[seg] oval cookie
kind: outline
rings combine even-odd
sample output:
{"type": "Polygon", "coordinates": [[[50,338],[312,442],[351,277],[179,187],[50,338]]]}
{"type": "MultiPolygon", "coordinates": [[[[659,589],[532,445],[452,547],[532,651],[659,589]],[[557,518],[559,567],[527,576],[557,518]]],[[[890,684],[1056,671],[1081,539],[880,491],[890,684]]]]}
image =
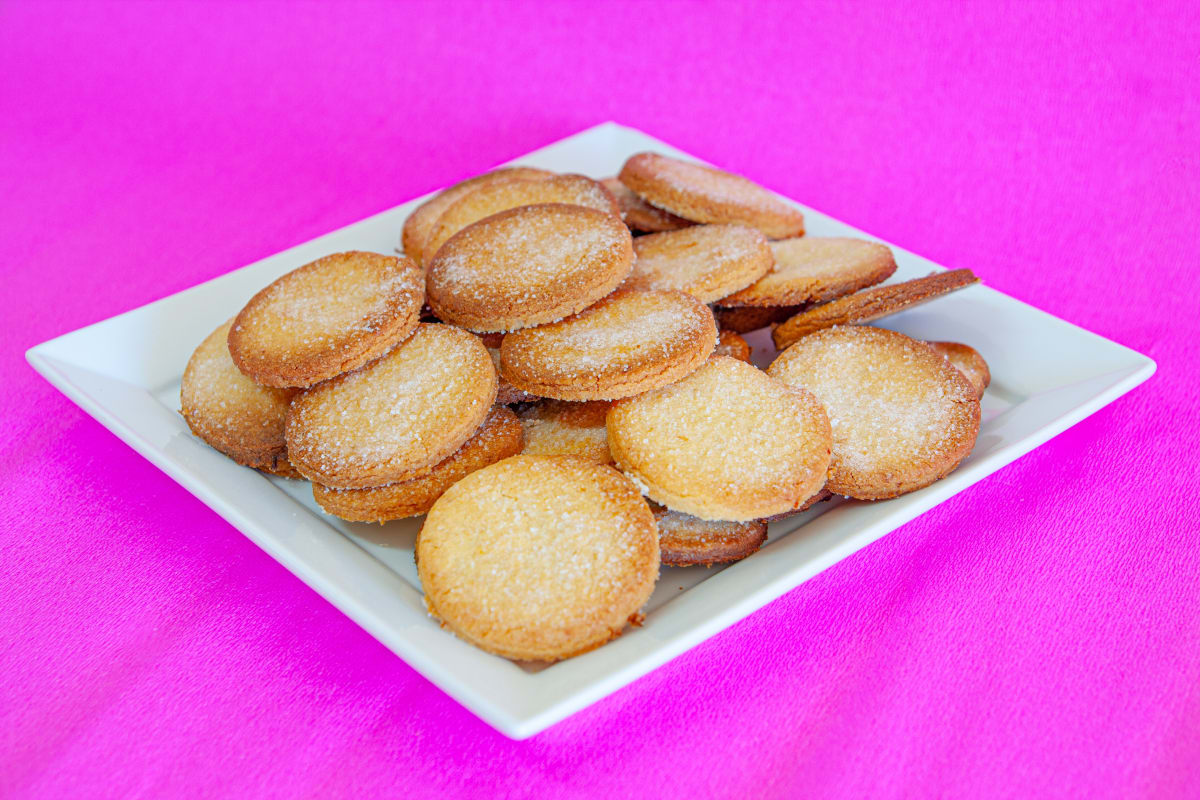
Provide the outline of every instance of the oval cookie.
{"type": "Polygon", "coordinates": [[[276,387],[307,387],[357,368],[382,355],[409,335],[418,323],[424,297],[422,272],[409,259],[364,252],[347,252],[327,256],[288,273],[257,293],[235,318],[228,336],[229,351],[239,369],[259,384],[276,387]]]}
{"type": "Polygon", "coordinates": [[[607,441],[606,416],[611,403],[603,401],[577,402],[545,400],[519,412],[524,431],[524,441],[522,452],[529,455],[558,456],[577,456],[599,464],[613,464],[607,441]]]}
{"type": "Polygon", "coordinates": [[[429,474],[412,480],[374,488],[358,489],[335,489],[313,483],[314,500],[327,512],[348,521],[380,522],[417,516],[426,513],[436,500],[451,486],[472,472],[520,452],[522,445],[522,427],[514,412],[502,406],[496,406],[472,436],[449,457],[435,466],[429,474]]]}
{"type": "Polygon", "coordinates": [[[208,444],[240,464],[288,476],[291,471],[287,462],[284,426],[289,403],[296,390],[271,388],[256,384],[237,369],[230,356],[227,341],[232,320],[219,327],[202,342],[188,361],[181,383],[181,413],[191,430],[208,444]]]}
{"type": "Polygon", "coordinates": [[[659,571],[658,538],[653,516],[635,487],[613,468],[576,459],[520,455],[470,474],[443,494],[430,511],[417,538],[415,558],[429,611],[460,637],[488,651],[514,659],[555,661],[592,649],[616,637],[650,597],[659,571]]]}
{"type": "Polygon", "coordinates": [[[830,462],[830,427],[823,407],[811,393],[789,387],[746,363],[716,355],[696,372],[675,384],[614,404],[607,418],[609,445],[616,464],[658,504],[702,519],[743,521],[757,519],[794,510],[820,489],[830,462]]]}
{"type": "Polygon", "coordinates": [[[632,230],[650,233],[677,230],[696,224],[648,204],[615,177],[601,181],[602,185],[612,194],[618,205],[623,220],[632,230]]]}
{"type": "Polygon", "coordinates": [[[629,277],[624,284],[624,288],[653,290],[674,289],[689,293],[704,303],[712,303],[749,286],[767,273],[773,264],[771,251],[766,240],[758,230],[739,225],[698,225],[686,229],[638,237],[633,244],[636,257],[629,277]]]}
{"type": "Polygon", "coordinates": [[[492,171],[458,183],[442,191],[415,209],[405,220],[402,233],[402,246],[404,253],[418,265],[422,265],[432,253],[427,251],[427,244],[439,217],[461,197],[483,186],[494,183],[516,180],[534,180],[552,177],[553,173],[540,169],[525,167],[512,167],[492,171]]]}
{"type": "Polygon", "coordinates": [[[538,396],[566,400],[608,400],[631,396],[676,381],[699,367],[713,351],[717,337],[716,325],[710,310],[696,299],[679,291],[619,291],[584,311],[560,322],[506,334],[501,347],[501,370],[505,378],[516,387],[538,396]]]}
{"type": "Polygon", "coordinates": [[[454,234],[473,223],[498,213],[522,206],[557,203],[581,206],[620,217],[620,210],[610,193],[598,182],[581,175],[568,174],[535,180],[522,180],[495,182],[478,188],[462,196],[446,209],[438,219],[430,235],[425,252],[430,258],[454,234]]]}
{"type": "Polygon", "coordinates": [[[573,205],[552,204],[521,207],[494,215],[466,228],[447,241],[429,265],[427,284],[429,304],[436,317],[477,332],[507,331],[556,321],[586,308],[613,290],[628,276],[633,256],[631,233],[615,215],[573,205]]]}
{"type": "Polygon", "coordinates": [[[990,370],[986,362],[977,350],[961,343],[940,341],[926,343],[929,347],[944,357],[954,366],[967,377],[975,389],[978,396],[982,397],[991,380],[990,370]]]}
{"type": "Polygon", "coordinates": [[[482,423],[497,394],[497,376],[490,357],[479,338],[452,326],[422,323],[411,337],[386,356],[360,370],[339,377],[299,394],[292,401],[286,425],[289,458],[296,469],[313,482],[336,488],[367,488],[408,480],[429,474],[433,467],[456,451],[482,423]]]}
{"type": "Polygon", "coordinates": [[[653,153],[642,153],[629,158],[618,176],[621,182],[652,205],[689,220],[704,223],[735,223],[757,228],[770,238],[778,239],[799,236],[804,232],[804,221],[801,213],[761,186],[739,175],[653,153]]]}
{"type": "Polygon", "coordinates": [[[767,538],[767,524],[762,519],[739,522],[707,521],[653,504],[652,509],[658,529],[662,564],[672,566],[709,565],[740,560],[756,552],[767,538]]]}
{"type": "Polygon", "coordinates": [[[840,326],[809,334],[783,352],[769,367],[768,374],[788,384],[811,391],[824,404],[832,424],[833,454],[827,486],[831,492],[860,499],[885,499],[921,488],[951,472],[973,448],[979,427],[980,405],[971,383],[944,358],[924,344],[896,332],[868,327],[840,326]]]}
{"type": "Polygon", "coordinates": [[[770,247],[774,260],[773,268],[750,286],[725,298],[721,304],[728,306],[785,306],[828,301],[881,282],[891,276],[897,268],[889,248],[879,243],[858,239],[831,237],[803,237],[772,242],[770,247]]]}
{"type": "Polygon", "coordinates": [[[980,280],[968,269],[958,269],[937,273],[900,283],[875,287],[804,310],[777,326],[771,333],[777,350],[783,350],[800,338],[815,331],[838,325],[855,325],[874,321],[976,283],[980,280]]]}

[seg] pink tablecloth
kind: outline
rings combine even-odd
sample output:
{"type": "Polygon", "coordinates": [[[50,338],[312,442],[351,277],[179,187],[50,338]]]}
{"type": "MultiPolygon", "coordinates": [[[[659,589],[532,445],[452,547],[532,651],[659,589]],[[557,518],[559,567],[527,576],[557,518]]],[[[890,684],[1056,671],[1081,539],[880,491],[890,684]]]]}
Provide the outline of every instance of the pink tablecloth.
{"type": "Polygon", "coordinates": [[[1169,797],[1200,796],[1200,439],[1196,381],[1200,196],[1200,16],[1193,2],[1069,7],[880,2],[874,7],[626,5],[42,5],[0,4],[0,308],[0,526],[0,793],[16,796],[508,796],[1169,797]],[[460,708],[216,516],[50,388],[22,361],[23,350],[42,340],[166,295],[608,118],[630,123],[948,266],[974,268],[990,285],[1152,356],[1160,366],[1152,381],[1038,450],[621,692],[527,742],[510,742],[460,708]]]}

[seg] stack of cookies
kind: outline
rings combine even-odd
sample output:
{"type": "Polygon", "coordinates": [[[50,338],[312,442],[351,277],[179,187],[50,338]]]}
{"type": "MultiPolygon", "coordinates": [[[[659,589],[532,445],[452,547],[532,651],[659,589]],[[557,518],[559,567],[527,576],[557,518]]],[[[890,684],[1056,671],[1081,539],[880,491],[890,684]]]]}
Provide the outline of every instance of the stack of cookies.
{"type": "Polygon", "coordinates": [[[300,267],[266,287],[200,345],[187,365],[181,389],[181,412],[194,433],[239,463],[281,476],[309,479],[318,505],[344,520],[380,522],[425,514],[415,553],[428,608],[447,628],[481,648],[515,659],[557,660],[600,646],[639,618],[663,565],[708,565],[746,558],[766,540],[768,523],[834,495],[877,501],[925,487],[954,469],[974,446],[989,369],[978,353],[960,342],[926,343],[864,324],[977,281],[967,269],[879,287],[897,268],[889,248],[866,240],[805,236],[803,215],[768,191],[741,176],[645,152],[628,159],[618,177],[603,181],[523,167],[492,171],[449,188],[413,211],[402,231],[403,256],[358,252],[337,253],[300,267]],[[778,354],[765,372],[752,364],[744,333],[770,326],[778,354]]]}

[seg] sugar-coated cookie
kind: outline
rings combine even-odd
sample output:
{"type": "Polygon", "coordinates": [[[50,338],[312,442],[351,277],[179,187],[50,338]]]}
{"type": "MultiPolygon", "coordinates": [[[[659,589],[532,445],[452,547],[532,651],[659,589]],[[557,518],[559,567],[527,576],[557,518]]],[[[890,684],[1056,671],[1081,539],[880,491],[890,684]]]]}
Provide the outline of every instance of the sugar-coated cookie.
{"type": "Polygon", "coordinates": [[[446,242],[429,264],[427,281],[428,301],[435,316],[476,332],[508,331],[553,322],[582,310],[614,290],[628,275],[633,260],[632,237],[627,227],[614,215],[574,205],[550,204],[520,207],[496,214],[465,228],[446,242]]]}
{"type": "Polygon", "coordinates": [[[805,306],[789,306],[776,308],[747,306],[739,307],[728,307],[714,304],[713,311],[720,329],[740,333],[746,333],[768,327],[775,323],[781,322],[797,314],[805,306]]]}
{"type": "Polygon", "coordinates": [[[454,453],[434,467],[429,474],[412,480],[374,488],[356,489],[335,489],[313,483],[314,500],[328,513],[349,521],[380,522],[417,516],[426,513],[436,500],[451,486],[472,472],[520,452],[522,447],[522,426],[513,411],[497,404],[472,436],[454,453]]]}
{"type": "Polygon", "coordinates": [[[634,240],[635,261],[632,270],[622,287],[634,289],[673,289],[685,291],[705,303],[712,303],[749,286],[761,278],[771,269],[773,258],[767,241],[760,231],[740,225],[697,225],[683,230],[645,235],[634,240]]]}
{"type": "Polygon", "coordinates": [[[826,486],[822,486],[817,492],[795,509],[791,511],[765,518],[763,521],[768,523],[778,521],[799,514],[808,510],[818,503],[829,500],[833,495],[826,486]]]}
{"type": "Polygon", "coordinates": [[[767,523],[761,520],[734,522],[704,520],[653,504],[652,509],[658,529],[662,564],[672,566],[709,565],[740,560],[756,552],[767,538],[767,523]]]}
{"type": "Polygon", "coordinates": [[[615,403],[607,417],[609,446],[617,466],[655,502],[702,519],[742,521],[762,518],[796,509],[822,486],[830,461],[830,424],[823,407],[811,393],[784,385],[753,366],[725,356],[714,356],[701,368],[678,383],[615,403]]]}
{"type": "Polygon", "coordinates": [[[652,205],[694,222],[744,224],[758,229],[770,238],[777,239],[799,236],[804,232],[803,215],[771,192],[739,175],[653,153],[642,153],[629,158],[618,176],[621,182],[652,205]]]}
{"type": "Polygon", "coordinates": [[[463,196],[443,212],[437,221],[428,241],[426,252],[428,257],[433,257],[441,246],[454,234],[473,223],[504,211],[522,206],[557,203],[581,206],[620,217],[620,211],[613,196],[598,182],[584,176],[568,174],[543,179],[498,182],[481,187],[463,196]]]}
{"type": "Polygon", "coordinates": [[[334,488],[369,488],[413,479],[427,474],[462,445],[483,422],[496,396],[497,376],[489,354],[479,338],[453,326],[422,323],[412,336],[389,354],[362,369],[321,384],[294,397],[285,426],[289,458],[293,466],[310,481],[334,488]]]}
{"type": "Polygon", "coordinates": [[[515,387],[500,374],[500,351],[499,346],[494,347],[488,346],[488,351],[498,375],[498,384],[496,404],[507,405],[536,401],[537,397],[515,387]]]}
{"type": "Polygon", "coordinates": [[[417,324],[424,297],[422,273],[409,259],[357,251],[330,255],[291,271],[256,294],[233,320],[227,343],[235,365],[257,383],[274,387],[307,387],[357,368],[387,352],[410,334],[417,324]]]}
{"type": "Polygon", "coordinates": [[[606,416],[611,403],[604,401],[575,402],[552,400],[544,400],[521,411],[519,415],[524,429],[524,442],[522,452],[529,455],[558,456],[577,456],[600,464],[613,464],[607,441],[606,416]]]}
{"type": "Polygon", "coordinates": [[[649,233],[676,230],[696,224],[648,204],[615,177],[600,181],[613,196],[617,203],[624,221],[631,230],[649,233]]]}
{"type": "Polygon", "coordinates": [[[897,332],[862,326],[838,326],[807,335],[780,354],[767,370],[771,377],[813,393],[824,404],[832,424],[833,454],[827,485],[831,492],[860,499],[888,499],[926,486],[952,471],[974,447],[980,420],[980,404],[974,388],[964,375],[926,345],[897,332]]]}
{"type": "Polygon", "coordinates": [[[503,333],[486,333],[479,336],[487,348],[498,376],[498,387],[496,403],[504,405],[533,402],[539,399],[535,396],[514,387],[500,374],[500,348],[503,337],[503,333]]]}
{"type": "Polygon", "coordinates": [[[749,363],[751,362],[752,349],[746,340],[735,332],[727,330],[720,330],[718,341],[714,354],[728,356],[749,363]]]}
{"type": "Polygon", "coordinates": [[[932,349],[944,357],[954,366],[967,377],[975,389],[978,396],[982,398],[984,392],[991,382],[990,370],[986,362],[978,351],[965,344],[955,342],[935,341],[925,343],[932,349]]]}
{"type": "Polygon", "coordinates": [[[610,400],[634,395],[674,382],[698,368],[712,354],[717,338],[716,323],[709,308],[695,298],[680,291],[651,291],[620,290],[580,313],[556,323],[507,333],[501,345],[501,373],[513,386],[538,396],[566,400],[610,400]]]}
{"type": "Polygon", "coordinates": [[[514,659],[554,661],[588,651],[618,636],[651,596],[659,571],[658,535],[653,516],[634,485],[613,468],[574,458],[516,455],[466,476],[438,499],[425,520],[415,545],[418,570],[429,611],[460,637],[488,651],[514,659]]]}
{"type": "Polygon", "coordinates": [[[220,326],[199,345],[187,363],[181,383],[181,412],[190,429],[208,444],[240,464],[287,476],[292,472],[287,460],[284,426],[289,403],[296,390],[272,388],[258,385],[238,370],[231,358],[227,344],[231,321],[220,326]]]}
{"type": "Polygon", "coordinates": [[[525,167],[513,167],[500,169],[470,178],[445,189],[414,210],[405,221],[402,234],[402,245],[405,255],[421,266],[432,253],[427,253],[426,248],[438,218],[461,197],[485,185],[514,180],[534,180],[552,177],[553,173],[540,169],[525,167]]]}
{"type": "Polygon", "coordinates": [[[955,269],[899,283],[875,287],[806,309],[777,326],[771,333],[777,349],[783,350],[800,338],[812,332],[836,325],[859,324],[873,321],[977,283],[979,280],[970,269],[955,269]]]}
{"type": "Polygon", "coordinates": [[[884,245],[862,239],[807,236],[777,241],[770,244],[774,265],[772,269],[747,288],[732,294],[721,301],[724,306],[766,306],[775,307],[828,301],[881,282],[891,276],[897,268],[890,249],[884,245]]]}

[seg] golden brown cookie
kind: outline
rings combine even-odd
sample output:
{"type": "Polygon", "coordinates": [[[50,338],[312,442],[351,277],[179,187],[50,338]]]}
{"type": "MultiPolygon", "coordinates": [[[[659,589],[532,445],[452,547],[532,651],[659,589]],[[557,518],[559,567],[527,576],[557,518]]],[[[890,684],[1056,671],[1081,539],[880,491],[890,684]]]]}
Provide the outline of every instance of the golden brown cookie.
{"type": "Polygon", "coordinates": [[[334,488],[363,488],[381,486],[428,475],[435,465],[447,458],[469,438],[484,420],[497,394],[497,375],[481,339],[453,326],[422,323],[408,340],[384,357],[362,369],[321,384],[294,397],[285,426],[289,458],[293,466],[310,481],[334,488]]]}
{"type": "Polygon", "coordinates": [[[275,463],[269,468],[263,467],[263,471],[268,472],[273,475],[280,477],[295,479],[303,479],[303,477],[291,464],[285,454],[275,461],[275,463]]]}
{"type": "Polygon", "coordinates": [[[678,383],[615,403],[607,418],[609,446],[617,465],[654,501],[678,511],[709,520],[747,521],[796,509],[822,486],[830,460],[830,426],[824,410],[813,394],[784,385],[749,364],[724,356],[715,356],[698,370],[678,383]]]}
{"type": "Polygon", "coordinates": [[[434,313],[441,319],[477,332],[507,331],[556,321],[582,310],[609,293],[627,277],[634,257],[629,229],[614,215],[573,205],[549,204],[526,206],[496,214],[466,228],[447,241],[429,264],[427,285],[428,300],[434,313]]]}
{"type": "Polygon", "coordinates": [[[487,346],[488,351],[498,375],[497,404],[506,405],[536,401],[537,397],[515,387],[500,374],[500,356],[499,341],[495,346],[487,346]]]}
{"type": "Polygon", "coordinates": [[[858,239],[834,237],[803,237],[772,242],[770,246],[775,266],[754,284],[721,300],[724,306],[764,306],[775,307],[828,301],[881,282],[895,273],[896,264],[889,248],[879,243],[858,239]]]}
{"type": "Polygon", "coordinates": [[[870,322],[977,283],[979,279],[968,269],[958,269],[938,273],[904,282],[872,288],[802,311],[773,329],[772,336],[777,349],[782,350],[809,333],[836,325],[859,324],[870,322]]]}
{"type": "Polygon", "coordinates": [[[652,233],[682,229],[696,224],[648,204],[615,177],[600,181],[613,196],[619,206],[622,218],[629,228],[636,231],[652,233]]]}
{"type": "Polygon", "coordinates": [[[804,512],[808,510],[818,503],[831,499],[833,495],[824,485],[820,490],[794,510],[766,518],[762,521],[769,523],[779,521],[804,512]]]}
{"type": "Polygon", "coordinates": [[[702,223],[730,223],[747,225],[758,229],[770,238],[777,239],[799,236],[804,232],[803,214],[766,189],[739,175],[653,153],[642,153],[629,158],[618,176],[621,182],[652,205],[689,220],[702,223]]]}
{"type": "Polygon", "coordinates": [[[744,306],[746,307],[727,307],[716,305],[712,308],[720,329],[740,333],[748,333],[788,319],[804,308],[804,306],[791,306],[775,308],[744,306]]]}
{"type": "Polygon", "coordinates": [[[604,401],[576,402],[544,400],[520,412],[520,417],[524,430],[524,443],[522,452],[529,455],[558,456],[577,456],[600,464],[613,464],[607,441],[606,416],[611,403],[604,401]]]}
{"type": "Polygon", "coordinates": [[[658,529],[662,564],[671,566],[710,565],[740,560],[756,552],[767,538],[767,524],[762,519],[738,522],[708,521],[652,504],[652,509],[658,529]]]}
{"type": "Polygon", "coordinates": [[[954,366],[967,377],[975,389],[978,396],[982,398],[985,390],[990,385],[991,379],[989,367],[979,352],[967,345],[955,342],[935,341],[937,342],[925,342],[930,348],[944,357],[954,366]]]}
{"type": "Polygon", "coordinates": [[[653,516],[635,487],[613,468],[570,457],[543,457],[517,455],[470,474],[440,497],[427,516],[415,544],[418,571],[429,610],[458,636],[488,651],[514,659],[552,661],[582,653],[615,638],[651,596],[659,569],[659,544],[653,516]]]}
{"type": "Polygon", "coordinates": [[[712,354],[717,338],[716,324],[708,307],[691,296],[679,291],[637,291],[620,290],[580,313],[556,323],[506,334],[501,347],[501,372],[513,386],[538,396],[566,400],[608,400],[631,396],[676,381],[699,367],[712,354]]]}
{"type": "Polygon", "coordinates": [[[629,277],[622,288],[654,290],[671,289],[685,291],[705,303],[711,303],[749,286],[767,273],[772,264],[771,250],[760,231],[740,225],[698,225],[686,229],[638,237],[633,244],[636,257],[629,277]]]}
{"type": "Polygon", "coordinates": [[[232,320],[219,327],[202,342],[188,361],[181,383],[181,413],[193,433],[238,463],[286,476],[290,468],[287,461],[284,425],[289,403],[296,390],[270,388],[256,384],[237,369],[232,360],[226,342],[232,320]]]}
{"type": "Polygon", "coordinates": [[[441,246],[454,234],[473,223],[504,211],[523,206],[558,203],[581,206],[620,217],[620,211],[612,195],[598,182],[581,175],[567,174],[536,180],[523,180],[496,182],[478,188],[461,197],[443,212],[436,222],[426,245],[425,253],[427,258],[433,257],[441,246]]]}
{"type": "Polygon", "coordinates": [[[522,427],[514,412],[503,406],[495,406],[475,433],[453,454],[435,466],[429,474],[412,480],[374,488],[358,489],[334,489],[313,483],[314,500],[327,512],[348,521],[380,522],[417,516],[426,513],[436,500],[451,486],[472,472],[520,452],[522,445],[522,427]]]}
{"type": "Polygon", "coordinates": [[[495,170],[458,183],[442,191],[414,210],[405,221],[402,234],[402,246],[405,254],[420,266],[426,261],[426,247],[438,218],[461,197],[487,184],[516,180],[533,180],[552,177],[553,173],[544,170],[526,167],[514,167],[495,170]]]}
{"type": "Polygon", "coordinates": [[[974,447],[980,420],[980,404],[974,389],[965,376],[925,344],[893,331],[861,326],[837,326],[805,336],[781,354],[769,367],[768,374],[786,383],[812,392],[825,405],[833,430],[833,455],[827,487],[833,493],[866,500],[886,499],[927,486],[952,471],[974,447]]]}
{"type": "Polygon", "coordinates": [[[257,293],[234,319],[227,341],[235,365],[257,383],[274,387],[307,387],[357,368],[385,353],[407,337],[417,325],[424,296],[423,278],[419,269],[408,259],[356,251],[327,256],[288,273],[257,293]]]}
{"type": "Polygon", "coordinates": [[[728,356],[750,364],[752,349],[743,337],[734,332],[722,329],[719,333],[718,343],[714,352],[715,354],[728,356]]]}

